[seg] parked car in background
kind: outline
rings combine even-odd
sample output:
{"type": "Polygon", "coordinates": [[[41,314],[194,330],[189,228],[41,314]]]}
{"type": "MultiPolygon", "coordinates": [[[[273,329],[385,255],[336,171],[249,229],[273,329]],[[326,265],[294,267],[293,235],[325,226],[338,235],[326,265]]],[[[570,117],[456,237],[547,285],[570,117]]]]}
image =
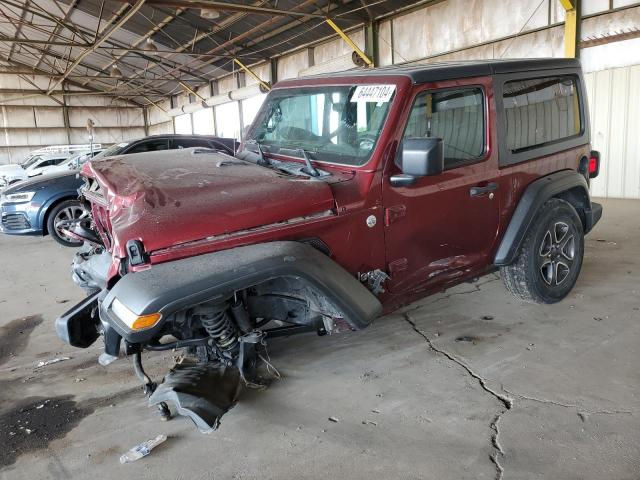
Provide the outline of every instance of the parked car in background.
{"type": "Polygon", "coordinates": [[[54,154],[40,154],[27,158],[23,163],[19,164],[4,165],[0,166],[0,189],[33,176],[39,175],[44,168],[58,165],[69,157],[69,153],[56,153],[54,154]]]}
{"type": "Polygon", "coordinates": [[[20,235],[43,235],[50,234],[54,240],[65,246],[79,246],[78,242],[61,233],[62,228],[87,217],[87,213],[80,204],[77,191],[83,182],[75,172],[65,172],[44,176],[38,176],[8,187],[0,197],[0,231],[7,234],[20,235]]]}
{"type": "MultiPolygon", "coordinates": [[[[42,175],[20,183],[14,183],[5,190],[0,198],[0,231],[5,234],[20,235],[50,235],[56,242],[69,247],[79,247],[82,242],[68,236],[64,232],[71,224],[82,223],[88,216],[79,200],[77,190],[83,183],[76,171],[70,171],[68,165],[79,160],[70,158],[67,162],[63,162],[54,167],[63,170],[50,175],[45,171],[42,175]]],[[[127,154],[193,147],[204,147],[233,154],[236,143],[233,139],[194,135],[178,135],[172,134],[146,137],[138,140],[116,144],[95,155],[94,159],[127,154]]],[[[88,159],[79,159],[85,163],[88,159]]]]}
{"type": "Polygon", "coordinates": [[[41,168],[38,173],[41,175],[47,175],[55,173],[60,173],[79,170],[85,162],[96,156],[106,149],[97,149],[92,152],[91,151],[78,153],[73,155],[64,161],[56,165],[41,168]]]}
{"type": "Polygon", "coordinates": [[[196,147],[200,147],[211,148],[215,150],[222,150],[233,155],[237,149],[238,143],[235,139],[201,135],[165,134],[167,135],[157,135],[145,137],[141,139],[115,144],[106,149],[102,152],[94,157],[96,160],[107,157],[118,155],[187,148],[196,147]]]}

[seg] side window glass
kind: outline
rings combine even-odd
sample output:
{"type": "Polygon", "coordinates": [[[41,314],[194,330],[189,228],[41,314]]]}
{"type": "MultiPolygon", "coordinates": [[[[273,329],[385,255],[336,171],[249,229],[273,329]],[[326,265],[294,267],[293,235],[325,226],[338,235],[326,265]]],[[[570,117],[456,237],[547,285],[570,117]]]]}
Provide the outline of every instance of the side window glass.
{"type": "Polygon", "coordinates": [[[558,76],[506,82],[503,91],[503,102],[505,113],[507,148],[513,153],[524,151],[532,148],[539,147],[578,135],[582,132],[581,118],[576,76],[558,76]]]}
{"type": "Polygon", "coordinates": [[[445,170],[474,162],[482,156],[485,150],[485,137],[484,98],[481,88],[465,88],[463,89],[450,89],[439,91],[428,91],[420,93],[414,102],[404,134],[403,138],[437,137],[443,140],[445,160],[445,170]]]}
{"type": "Polygon", "coordinates": [[[155,151],[167,150],[168,148],[167,144],[167,140],[150,140],[137,145],[127,152],[128,154],[155,151]]]}
{"type": "Polygon", "coordinates": [[[173,139],[172,142],[172,149],[179,149],[197,147],[209,147],[209,141],[202,139],[203,140],[197,139],[173,139]]]}

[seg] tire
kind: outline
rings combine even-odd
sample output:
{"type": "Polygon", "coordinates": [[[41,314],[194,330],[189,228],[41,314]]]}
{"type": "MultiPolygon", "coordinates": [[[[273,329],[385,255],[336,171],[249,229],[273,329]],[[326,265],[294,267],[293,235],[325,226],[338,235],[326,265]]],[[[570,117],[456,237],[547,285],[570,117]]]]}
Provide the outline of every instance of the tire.
{"type": "Polygon", "coordinates": [[[75,200],[66,200],[56,205],[55,205],[48,215],[47,220],[47,231],[56,242],[66,247],[80,247],[84,243],[81,241],[77,241],[63,235],[59,229],[72,220],[77,220],[81,218],[88,218],[87,213],[81,205],[79,201],[75,200]]]}
{"type": "Polygon", "coordinates": [[[552,198],[542,206],[522,243],[516,259],[512,264],[501,268],[501,276],[506,287],[517,298],[531,303],[546,304],[556,303],[566,297],[576,283],[582,265],[584,250],[584,234],[582,222],[573,206],[564,200],[552,198]]]}

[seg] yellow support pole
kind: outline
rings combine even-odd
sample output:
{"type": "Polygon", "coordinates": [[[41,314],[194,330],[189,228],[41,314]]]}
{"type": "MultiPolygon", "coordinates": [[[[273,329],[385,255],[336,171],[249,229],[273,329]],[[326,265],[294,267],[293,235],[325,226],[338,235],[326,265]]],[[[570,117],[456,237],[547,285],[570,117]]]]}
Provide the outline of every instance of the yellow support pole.
{"type": "Polygon", "coordinates": [[[153,105],[165,113],[167,113],[167,110],[165,109],[157,103],[153,101],[147,96],[143,96],[143,98],[144,98],[153,105]]]}
{"type": "Polygon", "coordinates": [[[203,102],[206,100],[194,90],[189,87],[188,85],[181,81],[177,82],[186,90],[190,93],[197,97],[203,102]]]}
{"type": "Polygon", "coordinates": [[[565,11],[564,47],[565,57],[570,58],[576,58],[577,34],[577,24],[578,18],[576,4],[576,0],[559,0],[565,11]]]}
{"type": "Polygon", "coordinates": [[[262,80],[255,72],[248,67],[246,66],[236,58],[234,58],[234,62],[244,71],[253,77],[258,83],[262,88],[265,91],[269,91],[271,90],[271,86],[267,83],[262,80]]]}
{"type": "Polygon", "coordinates": [[[327,23],[349,46],[369,67],[373,67],[374,65],[373,61],[354,43],[348,35],[329,18],[325,18],[327,23]]]}

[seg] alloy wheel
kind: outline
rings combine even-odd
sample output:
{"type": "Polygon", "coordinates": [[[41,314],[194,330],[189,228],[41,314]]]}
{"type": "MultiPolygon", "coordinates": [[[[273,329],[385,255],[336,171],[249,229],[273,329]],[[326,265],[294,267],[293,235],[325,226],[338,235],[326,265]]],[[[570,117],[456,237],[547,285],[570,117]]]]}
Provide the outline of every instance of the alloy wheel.
{"type": "Polygon", "coordinates": [[[89,212],[79,205],[67,207],[59,211],[54,219],[54,227],[58,236],[68,241],[75,242],[77,240],[63,233],[63,229],[69,229],[79,223],[83,223],[83,221],[88,221],[89,217],[89,212]]]}
{"type": "Polygon", "coordinates": [[[576,253],[576,233],[572,227],[564,222],[555,222],[544,234],[539,250],[539,270],[542,277],[546,284],[553,286],[561,285],[570,275],[573,265],[576,253]]]}

